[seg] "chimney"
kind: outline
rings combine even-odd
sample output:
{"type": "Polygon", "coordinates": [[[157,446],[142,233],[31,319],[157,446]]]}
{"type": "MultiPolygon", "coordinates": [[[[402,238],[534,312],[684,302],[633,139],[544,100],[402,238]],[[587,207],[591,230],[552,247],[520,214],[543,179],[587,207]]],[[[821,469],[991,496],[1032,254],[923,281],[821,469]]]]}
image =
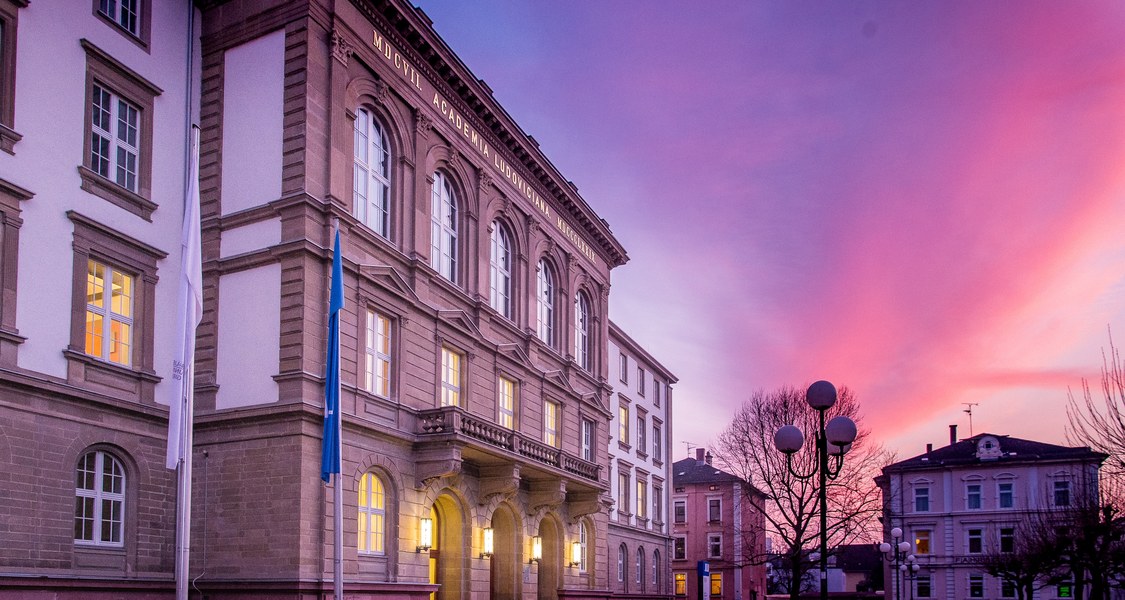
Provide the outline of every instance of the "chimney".
{"type": "Polygon", "coordinates": [[[933,444],[931,443],[927,443],[926,448],[926,452],[927,454],[932,452],[933,450],[933,444]]]}
{"type": "Polygon", "coordinates": [[[710,452],[707,452],[705,456],[705,460],[707,465],[711,465],[713,456],[710,452]]]}
{"type": "Polygon", "coordinates": [[[699,447],[701,448],[696,448],[696,458],[697,462],[704,462],[705,458],[704,459],[705,448],[699,447]]]}
{"type": "Polygon", "coordinates": [[[957,424],[953,424],[949,425],[950,437],[950,445],[956,444],[957,440],[957,424]]]}

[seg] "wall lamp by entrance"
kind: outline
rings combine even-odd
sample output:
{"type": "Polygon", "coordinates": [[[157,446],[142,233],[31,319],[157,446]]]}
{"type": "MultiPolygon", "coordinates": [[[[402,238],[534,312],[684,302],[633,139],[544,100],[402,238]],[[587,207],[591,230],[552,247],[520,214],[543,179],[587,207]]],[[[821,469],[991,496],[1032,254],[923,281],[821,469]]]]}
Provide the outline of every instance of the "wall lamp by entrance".
{"type": "Polygon", "coordinates": [[[580,566],[582,557],[582,545],[578,540],[571,543],[571,556],[569,566],[574,567],[580,566]]]}
{"type": "Polygon", "coordinates": [[[433,522],[431,518],[422,518],[420,521],[419,540],[419,544],[417,548],[417,552],[429,551],[433,546],[433,522]]]}
{"type": "Polygon", "coordinates": [[[540,536],[535,536],[531,538],[532,543],[531,552],[531,556],[528,563],[537,563],[541,561],[542,557],[542,540],[540,536]]]}
{"type": "Polygon", "coordinates": [[[491,558],[494,552],[494,532],[492,528],[483,528],[483,540],[481,558],[491,558]]]}

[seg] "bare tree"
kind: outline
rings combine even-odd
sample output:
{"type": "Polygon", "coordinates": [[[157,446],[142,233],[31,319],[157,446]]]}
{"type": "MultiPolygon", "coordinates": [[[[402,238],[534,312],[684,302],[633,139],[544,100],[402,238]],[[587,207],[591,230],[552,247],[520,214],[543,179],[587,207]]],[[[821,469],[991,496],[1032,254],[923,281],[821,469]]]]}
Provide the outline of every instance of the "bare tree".
{"type": "Polygon", "coordinates": [[[1081,400],[1075,397],[1073,390],[1069,391],[1067,439],[1072,445],[1082,445],[1108,454],[1109,458],[1101,467],[1101,488],[1103,497],[1120,506],[1125,498],[1125,364],[1109,333],[1109,353],[1103,347],[1101,375],[1102,401],[1095,400],[1088,380],[1082,379],[1081,385],[1082,389],[1081,400]]]}
{"type": "MultiPolygon", "coordinates": [[[[787,457],[774,447],[774,433],[783,425],[794,424],[810,439],[791,459],[793,468],[800,473],[811,473],[817,467],[817,451],[812,439],[819,425],[817,412],[806,403],[804,388],[784,387],[770,392],[758,390],[741,407],[720,437],[714,452],[717,459],[727,470],[752,484],[764,493],[764,497],[751,494],[744,498],[764,515],[767,534],[780,542],[779,554],[784,554],[792,581],[802,581],[805,572],[812,566],[805,548],[819,538],[818,478],[801,479],[792,474],[787,464],[787,457]]],[[[871,443],[868,431],[861,426],[858,402],[847,388],[840,388],[836,405],[828,410],[826,418],[846,415],[858,424],[859,433],[846,457],[840,477],[827,483],[829,548],[833,548],[845,543],[878,540],[878,517],[882,511],[881,495],[873,480],[883,466],[894,459],[881,446],[871,443]]],[[[797,599],[800,586],[790,586],[790,598],[797,599]]],[[[751,556],[751,562],[765,562],[766,556],[751,556]]]]}

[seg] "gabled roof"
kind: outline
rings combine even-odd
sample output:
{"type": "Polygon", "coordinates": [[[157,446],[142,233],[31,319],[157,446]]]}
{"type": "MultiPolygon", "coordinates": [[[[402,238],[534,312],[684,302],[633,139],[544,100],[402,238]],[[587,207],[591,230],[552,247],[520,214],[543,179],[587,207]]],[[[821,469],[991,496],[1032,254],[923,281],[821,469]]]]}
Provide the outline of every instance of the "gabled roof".
{"type": "Polygon", "coordinates": [[[673,463],[672,467],[673,485],[707,483],[734,482],[746,483],[745,481],[734,475],[721,470],[705,461],[699,461],[694,458],[688,458],[673,463]]]}
{"type": "Polygon", "coordinates": [[[891,472],[946,468],[954,466],[966,466],[978,464],[999,465],[1022,464],[1032,462],[1039,463],[1047,461],[1058,462],[1095,462],[1099,464],[1109,456],[1086,447],[1069,447],[1028,440],[1005,435],[982,433],[938,449],[903,460],[884,467],[884,473],[891,472]],[[978,443],[984,438],[994,438],[1000,449],[992,455],[979,456],[978,443]]]}

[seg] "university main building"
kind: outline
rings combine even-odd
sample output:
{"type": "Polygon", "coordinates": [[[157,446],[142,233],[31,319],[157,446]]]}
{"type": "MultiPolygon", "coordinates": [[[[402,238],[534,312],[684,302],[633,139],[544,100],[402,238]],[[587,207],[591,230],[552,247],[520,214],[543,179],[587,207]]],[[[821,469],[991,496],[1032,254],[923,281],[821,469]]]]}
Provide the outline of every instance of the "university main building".
{"type": "Polygon", "coordinates": [[[667,520],[672,375],[607,318],[611,270],[626,263],[627,253],[604,222],[434,31],[426,15],[403,0],[100,0],[76,4],[43,0],[0,0],[0,575],[0,597],[171,598],[175,544],[176,475],[164,465],[180,267],[180,230],[190,166],[190,123],[199,123],[204,311],[197,334],[191,573],[194,596],[216,600],[331,597],[333,491],[320,480],[329,273],[335,224],[341,233],[345,292],[341,329],[344,579],[347,598],[579,598],[672,597],[667,520]]]}

